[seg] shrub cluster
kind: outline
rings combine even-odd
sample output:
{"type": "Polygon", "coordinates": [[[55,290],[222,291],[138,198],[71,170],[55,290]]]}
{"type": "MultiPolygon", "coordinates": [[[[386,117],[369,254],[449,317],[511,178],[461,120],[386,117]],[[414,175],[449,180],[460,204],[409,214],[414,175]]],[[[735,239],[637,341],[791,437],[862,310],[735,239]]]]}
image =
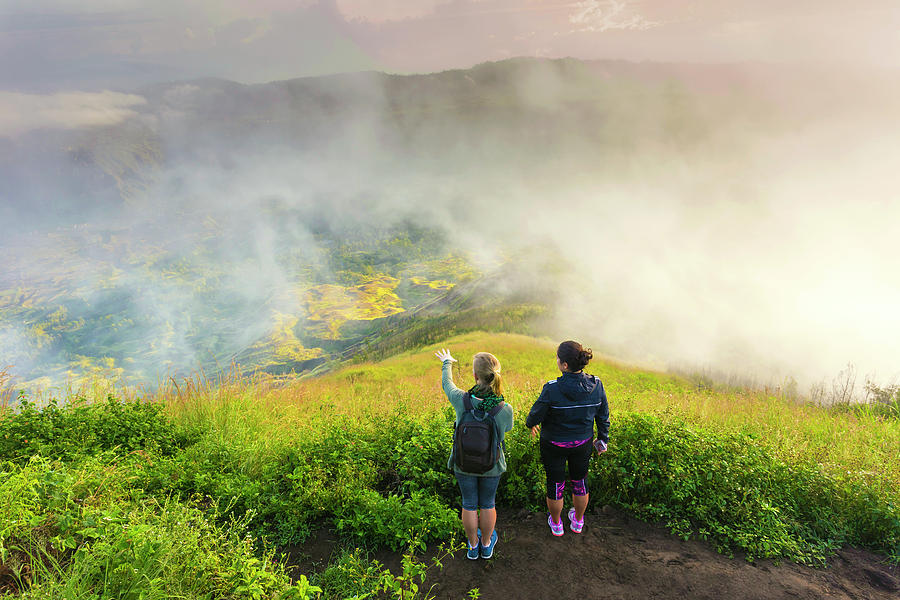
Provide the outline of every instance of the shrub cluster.
{"type": "Polygon", "coordinates": [[[261,461],[247,453],[246,449],[218,436],[208,435],[176,457],[160,459],[141,465],[134,486],[149,490],[157,496],[174,493],[183,498],[195,496],[218,499],[234,518],[253,513],[252,531],[280,545],[300,542],[317,526],[330,522],[337,531],[357,542],[403,549],[414,538],[422,544],[448,539],[460,528],[451,500],[456,485],[446,468],[446,450],[451,440],[447,423],[437,419],[423,424],[397,417],[377,419],[368,425],[337,420],[293,442],[270,447],[261,461]]]}
{"type": "Polygon", "coordinates": [[[603,501],[618,505],[643,518],[664,521],[673,532],[687,538],[693,531],[716,542],[720,550],[741,549],[750,557],[786,557],[799,562],[819,562],[844,544],[863,546],[900,558],[900,507],[896,503],[896,490],[851,473],[839,477],[810,462],[787,463],[772,456],[764,440],[745,433],[727,433],[691,426],[676,417],[629,414],[617,416],[611,435],[616,442],[606,460],[594,461],[592,472],[593,483],[603,501]]]}
{"type": "MultiPolygon", "coordinates": [[[[106,402],[37,408],[27,403],[0,417],[0,591],[28,589],[33,598],[87,595],[157,598],[173,590],[185,597],[306,597],[316,592],[305,579],[292,585],[268,547],[302,541],[314,529],[327,524],[353,545],[401,550],[459,536],[459,492],[446,464],[452,432],[452,410],[426,418],[414,418],[401,410],[365,421],[323,417],[302,431],[283,432],[255,445],[246,441],[258,425],[251,425],[240,435],[211,419],[206,429],[180,426],[155,403],[121,403],[110,397],[106,402]],[[187,582],[170,580],[170,567],[192,575],[187,582]]],[[[708,537],[723,551],[741,550],[749,557],[782,557],[809,563],[819,562],[844,543],[865,546],[900,561],[900,509],[895,488],[872,475],[828,472],[815,463],[779,460],[768,450],[767,441],[750,434],[701,428],[665,412],[652,415],[620,412],[613,416],[610,451],[592,462],[590,481],[593,505],[612,504],[645,519],[662,522],[678,535],[708,537]]],[[[506,436],[508,471],[498,491],[498,503],[543,511],[544,475],[535,440],[521,424],[506,436]]],[[[397,584],[380,569],[350,554],[322,576],[329,587],[342,569],[371,574],[383,587],[397,584]]]]}
{"type": "Polygon", "coordinates": [[[169,598],[250,598],[309,599],[317,591],[304,577],[294,585],[270,552],[262,551],[247,533],[245,523],[237,521],[219,523],[198,508],[177,500],[148,498],[126,485],[121,467],[109,464],[106,456],[99,460],[87,459],[76,465],[66,465],[36,456],[23,465],[4,463],[0,468],[0,592],[22,592],[35,599],[78,598],[164,599],[169,598]]]}
{"type": "MultiPolygon", "coordinates": [[[[886,483],[863,474],[846,473],[840,476],[825,471],[819,464],[808,462],[789,464],[774,457],[764,441],[747,433],[728,433],[691,425],[669,414],[651,415],[618,412],[612,421],[610,450],[600,458],[592,459],[589,481],[593,505],[610,504],[644,519],[665,524],[674,533],[686,539],[695,534],[713,541],[721,551],[742,550],[750,559],[783,557],[803,563],[819,563],[844,544],[866,547],[900,560],[900,506],[897,502],[897,490],[886,483]]],[[[498,499],[505,504],[543,511],[544,475],[535,441],[521,426],[505,438],[509,470],[498,491],[498,499]]]]}
{"type": "Polygon", "coordinates": [[[73,398],[70,403],[60,406],[55,399],[47,407],[40,407],[24,398],[15,412],[0,413],[0,460],[7,460],[21,463],[33,455],[70,460],[104,451],[126,453],[137,450],[150,450],[163,455],[173,455],[199,438],[199,432],[176,425],[164,412],[164,405],[147,401],[123,402],[109,395],[103,403],[90,403],[82,398],[73,398]]]}

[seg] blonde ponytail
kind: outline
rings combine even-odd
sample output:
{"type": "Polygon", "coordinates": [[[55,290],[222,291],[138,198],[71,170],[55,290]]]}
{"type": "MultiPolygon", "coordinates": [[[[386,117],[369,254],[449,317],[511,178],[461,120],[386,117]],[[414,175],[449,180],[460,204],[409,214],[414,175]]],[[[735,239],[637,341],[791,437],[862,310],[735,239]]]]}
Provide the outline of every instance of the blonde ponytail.
{"type": "Polygon", "coordinates": [[[495,396],[502,396],[502,389],[501,366],[499,360],[492,354],[485,352],[479,352],[473,358],[473,370],[479,381],[482,387],[490,387],[495,396]]]}
{"type": "Polygon", "coordinates": [[[491,382],[491,387],[493,391],[496,396],[502,396],[502,383],[501,376],[499,370],[494,372],[492,381],[491,382]]]}

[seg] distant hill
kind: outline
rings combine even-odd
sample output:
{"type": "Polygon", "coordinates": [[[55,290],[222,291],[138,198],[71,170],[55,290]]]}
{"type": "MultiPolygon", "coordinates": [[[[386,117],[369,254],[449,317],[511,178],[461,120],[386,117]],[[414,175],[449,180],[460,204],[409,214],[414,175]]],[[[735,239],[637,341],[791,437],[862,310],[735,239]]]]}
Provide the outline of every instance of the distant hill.
{"type": "Polygon", "coordinates": [[[230,169],[248,152],[342,157],[374,169],[397,169],[399,165],[432,172],[451,167],[467,172],[483,171],[485,162],[516,162],[519,169],[541,167],[550,163],[614,169],[649,144],[671,144],[685,151],[710,136],[710,120],[757,119],[763,124],[784,107],[770,90],[803,91],[805,80],[770,66],[665,64],[575,60],[512,59],[459,70],[407,76],[370,72],[314,77],[252,85],[212,79],[155,84],[134,91],[147,102],[135,108],[138,116],[114,125],[66,132],[38,131],[13,141],[0,139],[0,176],[7,184],[3,199],[29,218],[76,218],[83,207],[108,206],[113,197],[132,202],[144,201],[167,170],[186,164],[230,169]],[[579,165],[570,164],[574,157],[583,157],[579,165]]]}

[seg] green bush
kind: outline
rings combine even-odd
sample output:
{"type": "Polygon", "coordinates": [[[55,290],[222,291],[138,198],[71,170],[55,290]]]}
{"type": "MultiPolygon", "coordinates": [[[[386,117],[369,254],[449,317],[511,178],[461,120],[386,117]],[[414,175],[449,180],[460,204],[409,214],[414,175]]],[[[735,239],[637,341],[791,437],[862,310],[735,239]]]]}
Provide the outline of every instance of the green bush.
{"type": "MultiPolygon", "coordinates": [[[[395,598],[399,600],[435,600],[430,590],[423,589],[427,573],[428,565],[409,551],[402,556],[401,573],[396,575],[382,565],[379,561],[372,559],[360,548],[351,549],[346,549],[321,573],[314,577],[315,583],[320,586],[326,600],[361,600],[365,598],[395,598]]],[[[440,567],[442,558],[452,553],[453,549],[442,548],[443,555],[433,559],[434,564],[440,567]]]]}
{"type": "Polygon", "coordinates": [[[135,497],[118,467],[93,460],[70,466],[35,457],[23,466],[8,463],[0,469],[0,524],[0,563],[13,574],[10,584],[28,598],[311,598],[316,591],[303,579],[293,586],[281,565],[273,560],[272,552],[262,552],[246,533],[246,520],[209,519],[201,510],[176,500],[135,497]]]}
{"type": "Polygon", "coordinates": [[[876,488],[857,478],[839,479],[823,471],[816,463],[787,464],[771,456],[763,441],[746,434],[716,432],[690,426],[677,418],[619,413],[612,426],[610,452],[593,462],[591,482],[595,501],[614,503],[645,519],[664,521],[673,532],[686,538],[694,531],[715,541],[722,551],[737,547],[750,557],[785,557],[802,562],[818,562],[845,543],[862,545],[900,557],[900,508],[894,504],[888,487],[876,488]]]}
{"type": "Polygon", "coordinates": [[[221,516],[232,518],[253,514],[249,527],[253,533],[281,545],[302,542],[315,527],[331,522],[344,534],[358,541],[400,547],[409,542],[409,531],[416,530],[423,541],[441,540],[453,532],[458,518],[448,505],[458,505],[459,499],[454,478],[446,466],[449,445],[448,424],[441,419],[421,424],[399,417],[389,423],[379,420],[366,424],[335,422],[293,444],[278,444],[261,455],[259,449],[248,448],[211,432],[175,457],[141,455],[129,484],[157,497],[174,494],[181,498],[212,498],[223,507],[221,516]],[[386,522],[399,517],[399,530],[390,531],[376,520],[382,516],[386,522]],[[347,523],[359,523],[355,533],[347,523]],[[368,510],[378,518],[365,518],[368,510]]]}
{"type": "Polygon", "coordinates": [[[416,491],[407,500],[391,494],[385,498],[373,490],[365,489],[347,490],[345,505],[337,508],[334,522],[337,532],[358,542],[390,547],[395,550],[406,548],[414,541],[423,551],[427,542],[448,540],[461,530],[461,524],[457,512],[449,508],[439,499],[424,492],[416,491]]]}
{"type": "Polygon", "coordinates": [[[124,402],[109,396],[105,402],[89,403],[82,399],[74,399],[72,403],[60,407],[54,399],[48,406],[41,408],[26,399],[22,401],[15,412],[0,413],[0,460],[23,462],[33,455],[62,459],[73,459],[103,451],[123,453],[144,449],[171,456],[197,439],[197,431],[177,426],[164,412],[164,405],[147,401],[124,402]]]}
{"type": "MultiPolygon", "coordinates": [[[[611,503],[645,519],[663,522],[683,538],[695,534],[712,539],[722,551],[742,550],[752,557],[784,557],[816,563],[846,542],[897,555],[900,524],[890,488],[850,477],[837,479],[814,464],[788,464],[773,457],[764,441],[747,434],[722,432],[694,427],[671,415],[650,416],[620,412],[613,421],[611,451],[592,460],[591,481],[593,503],[611,503]]],[[[327,521],[356,542],[400,548],[416,531],[422,540],[437,540],[458,530],[459,493],[446,463],[451,437],[451,415],[444,414],[419,422],[399,413],[368,422],[336,421],[275,454],[257,470],[247,470],[239,447],[204,441],[187,450],[181,468],[189,484],[179,488],[183,493],[210,496],[229,506],[229,514],[235,517],[251,512],[255,515],[251,530],[278,543],[301,540],[317,525],[327,521]]],[[[544,477],[537,441],[520,425],[505,437],[508,468],[498,491],[498,503],[543,511],[544,477]]]]}
{"type": "Polygon", "coordinates": [[[314,576],[313,582],[321,588],[325,600],[342,600],[371,597],[372,591],[376,589],[384,571],[383,566],[378,561],[371,559],[359,548],[351,550],[344,550],[336,559],[332,561],[324,571],[314,576]]]}
{"type": "Polygon", "coordinates": [[[501,479],[497,497],[498,502],[508,505],[526,507],[532,510],[542,511],[546,508],[544,503],[545,493],[545,473],[540,458],[537,438],[532,438],[530,430],[526,429],[520,422],[506,435],[505,443],[508,471],[501,479]]]}
{"type": "Polygon", "coordinates": [[[380,476],[378,488],[383,493],[395,493],[407,496],[417,491],[424,491],[452,503],[459,496],[455,480],[447,466],[447,462],[452,441],[453,409],[448,407],[451,414],[440,417],[434,417],[423,422],[413,420],[402,414],[375,419],[371,432],[371,443],[373,451],[373,464],[380,476]]]}
{"type": "MultiPolygon", "coordinates": [[[[157,404],[119,402],[111,398],[100,404],[52,405],[42,410],[28,404],[0,418],[0,518],[0,561],[27,597],[162,597],[169,593],[188,597],[314,597],[317,591],[305,580],[292,587],[266,547],[300,542],[319,526],[330,526],[355,545],[403,550],[423,548],[426,543],[459,538],[459,495],[455,480],[446,465],[452,436],[452,410],[423,419],[399,409],[392,414],[359,421],[329,417],[300,432],[257,433],[251,420],[243,429],[211,422],[201,430],[174,424],[157,404]]],[[[865,546],[900,560],[900,514],[896,489],[875,474],[831,473],[816,463],[778,460],[768,449],[766,440],[750,434],[694,426],[669,413],[650,415],[621,412],[613,416],[610,452],[592,459],[590,477],[592,505],[613,504],[641,518],[662,522],[678,535],[708,537],[723,551],[741,550],[751,557],[783,557],[810,563],[818,562],[844,543],[865,546]]],[[[520,423],[506,436],[507,473],[500,481],[498,504],[544,510],[544,475],[537,442],[520,423]]],[[[317,580],[330,597],[414,589],[411,575],[391,576],[355,554],[344,557],[317,580]],[[349,572],[371,575],[377,587],[346,587],[349,572]]]]}

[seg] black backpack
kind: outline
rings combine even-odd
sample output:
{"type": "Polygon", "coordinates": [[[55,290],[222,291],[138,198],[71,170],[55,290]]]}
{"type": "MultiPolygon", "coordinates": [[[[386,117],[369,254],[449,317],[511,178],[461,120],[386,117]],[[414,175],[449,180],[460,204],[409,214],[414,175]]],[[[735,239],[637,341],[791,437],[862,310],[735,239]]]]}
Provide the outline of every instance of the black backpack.
{"type": "Polygon", "coordinates": [[[467,473],[480,474],[487,472],[496,464],[500,457],[501,448],[500,435],[494,418],[503,407],[503,402],[494,407],[491,411],[486,413],[480,409],[474,409],[470,393],[466,392],[463,401],[465,410],[454,430],[453,450],[454,464],[462,471],[467,473]]]}

